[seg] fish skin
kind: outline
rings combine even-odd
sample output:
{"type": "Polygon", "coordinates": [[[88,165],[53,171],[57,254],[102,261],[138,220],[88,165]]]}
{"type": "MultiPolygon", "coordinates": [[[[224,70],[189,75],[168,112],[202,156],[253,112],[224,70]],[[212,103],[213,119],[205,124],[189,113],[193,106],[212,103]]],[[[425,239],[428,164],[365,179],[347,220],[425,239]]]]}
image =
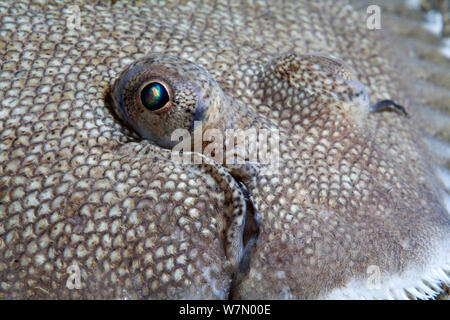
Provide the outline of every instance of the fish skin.
{"type": "MultiPolygon", "coordinates": [[[[444,205],[445,190],[434,169],[438,161],[426,143],[424,134],[434,130],[422,113],[425,106],[443,109],[449,90],[430,82],[429,71],[438,76],[436,68],[416,68],[416,57],[405,59],[405,49],[422,42],[399,41],[386,30],[368,31],[363,13],[347,3],[329,1],[240,4],[236,2],[222,3],[119,1],[112,3],[74,1],[81,13],[80,28],[68,29],[69,5],[61,1],[0,1],[0,53],[2,57],[0,84],[0,298],[25,299],[129,299],[324,298],[360,280],[365,283],[368,265],[378,265],[386,278],[412,274],[418,278],[435,269],[449,270],[450,220],[444,205]],[[130,64],[152,53],[174,55],[203,67],[228,98],[282,130],[282,152],[296,152],[300,157],[286,160],[281,176],[243,177],[252,209],[244,205],[245,193],[226,169],[214,163],[180,166],[171,160],[169,151],[142,139],[115,116],[109,92],[122,71],[130,64]],[[321,86],[308,103],[301,96],[303,76],[315,73],[300,63],[304,54],[319,52],[339,58],[367,92],[370,105],[388,98],[405,107],[410,118],[390,112],[366,114],[358,103],[330,100],[321,86]],[[236,274],[236,252],[228,250],[228,237],[242,231],[234,213],[247,214],[254,209],[259,231],[254,247],[246,249],[248,265],[236,274]],[[337,150],[329,160],[313,153],[318,144],[317,133],[337,150]],[[71,289],[69,266],[79,266],[81,289],[71,289]],[[294,118],[300,103],[305,118],[294,118]],[[326,119],[334,119],[326,134],[326,119]],[[292,67],[286,75],[282,73],[286,64],[292,67]],[[333,191],[333,178],[340,185],[333,191]],[[320,177],[329,178],[322,187],[320,177]]],[[[440,138],[448,131],[448,118],[444,118],[440,138]]],[[[368,297],[385,298],[384,292],[367,293],[368,297]]],[[[316,75],[321,82],[331,75],[316,75]]],[[[357,283],[351,290],[365,289],[357,283]]]]}

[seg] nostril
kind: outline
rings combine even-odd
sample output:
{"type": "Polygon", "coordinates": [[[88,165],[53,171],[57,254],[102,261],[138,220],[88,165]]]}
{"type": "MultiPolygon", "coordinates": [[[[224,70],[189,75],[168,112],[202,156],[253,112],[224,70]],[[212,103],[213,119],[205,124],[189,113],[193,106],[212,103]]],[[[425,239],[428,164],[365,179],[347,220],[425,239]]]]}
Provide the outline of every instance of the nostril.
{"type": "Polygon", "coordinates": [[[378,102],[374,105],[370,107],[369,112],[371,113],[385,111],[392,111],[396,112],[405,116],[408,116],[408,114],[403,106],[397,104],[391,100],[383,100],[378,102]]]}

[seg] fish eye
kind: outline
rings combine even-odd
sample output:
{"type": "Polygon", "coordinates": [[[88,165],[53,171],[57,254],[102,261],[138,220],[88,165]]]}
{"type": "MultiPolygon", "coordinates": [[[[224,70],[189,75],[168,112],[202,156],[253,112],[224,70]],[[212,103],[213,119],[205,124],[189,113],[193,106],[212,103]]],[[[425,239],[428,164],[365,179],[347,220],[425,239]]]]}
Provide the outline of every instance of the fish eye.
{"type": "Polygon", "coordinates": [[[139,97],[140,95],[140,101],[145,108],[150,111],[158,113],[163,112],[169,109],[172,105],[172,99],[170,91],[168,87],[164,82],[160,81],[150,81],[141,86],[139,97]]]}
{"type": "Polygon", "coordinates": [[[214,80],[208,71],[197,65],[182,58],[164,54],[149,54],[124,69],[114,83],[111,94],[114,112],[128,125],[130,129],[134,129],[141,137],[150,140],[163,148],[172,148],[180,142],[179,138],[173,139],[176,129],[183,129],[193,134],[195,129],[201,130],[198,122],[214,124],[223,108],[227,107],[229,102],[219,86],[214,80]]]}

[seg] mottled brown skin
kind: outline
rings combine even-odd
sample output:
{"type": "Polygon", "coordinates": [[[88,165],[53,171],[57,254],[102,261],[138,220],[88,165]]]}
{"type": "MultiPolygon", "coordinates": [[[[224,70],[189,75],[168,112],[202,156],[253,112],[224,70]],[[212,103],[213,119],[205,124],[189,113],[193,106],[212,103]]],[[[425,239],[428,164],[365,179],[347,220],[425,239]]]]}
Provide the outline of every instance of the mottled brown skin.
{"type": "MultiPolygon", "coordinates": [[[[345,4],[330,2],[279,2],[271,4],[207,3],[126,3],[119,0],[112,5],[81,4],[81,29],[70,30],[65,26],[68,16],[66,4],[51,1],[46,7],[21,1],[0,3],[0,51],[2,58],[0,85],[0,298],[223,298],[320,298],[356,279],[365,279],[368,265],[378,265],[386,278],[415,266],[424,267],[450,244],[450,219],[443,205],[443,188],[434,173],[434,157],[424,142],[422,129],[445,136],[449,124],[427,130],[423,104],[437,106],[449,97],[448,90],[429,84],[415,90],[420,75],[434,68],[414,68],[401,51],[409,42],[396,43],[383,31],[367,31],[363,13],[345,4]],[[279,174],[260,174],[260,168],[224,167],[206,158],[203,165],[179,165],[170,158],[170,150],[136,136],[133,128],[114,116],[118,79],[129,64],[146,58],[151,53],[172,61],[173,79],[181,79],[177,88],[189,82],[201,89],[209,112],[203,124],[223,130],[230,128],[280,128],[281,165],[279,174]],[[405,106],[410,117],[390,112],[368,114],[368,106],[387,98],[405,106]],[[258,223],[257,239],[251,240],[241,264],[243,223],[253,212],[258,223]],[[81,290],[67,288],[67,268],[75,263],[81,268],[81,290]],[[202,77],[180,77],[176,71],[189,65],[210,84],[202,87],[202,77]],[[440,93],[434,101],[424,92],[440,93]],[[364,87],[370,100],[358,94],[364,87]],[[329,59],[317,52],[343,59],[329,59]]],[[[185,90],[176,110],[182,109],[190,91],[185,90]]],[[[176,123],[186,123],[184,117],[176,123]]]]}

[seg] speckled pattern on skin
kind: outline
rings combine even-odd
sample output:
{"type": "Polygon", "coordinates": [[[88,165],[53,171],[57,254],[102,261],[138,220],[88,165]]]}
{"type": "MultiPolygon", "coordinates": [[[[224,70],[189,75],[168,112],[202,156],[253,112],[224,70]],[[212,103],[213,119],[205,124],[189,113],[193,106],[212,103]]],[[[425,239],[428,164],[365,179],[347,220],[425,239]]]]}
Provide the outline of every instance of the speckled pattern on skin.
{"type": "MultiPolygon", "coordinates": [[[[430,107],[442,108],[449,97],[446,81],[420,82],[431,74],[440,76],[446,69],[427,61],[427,68],[418,67],[412,44],[387,35],[386,30],[368,31],[363,10],[357,10],[346,2],[322,1],[236,2],[144,1],[104,3],[75,1],[81,12],[80,29],[67,29],[68,5],[59,1],[21,1],[0,1],[0,53],[2,57],[0,90],[0,298],[131,298],[140,299],[213,298],[385,298],[428,297],[440,282],[449,282],[450,219],[445,207],[445,187],[435,172],[437,160],[424,139],[424,132],[446,139],[449,128],[445,112],[440,117],[440,125],[430,126],[430,107]],[[114,84],[127,67],[151,54],[176,57],[173,68],[195,64],[209,82],[212,94],[205,99],[209,112],[203,123],[220,129],[257,127],[280,129],[280,174],[258,175],[258,171],[239,173],[239,168],[231,168],[236,181],[228,169],[208,160],[202,165],[178,165],[171,160],[169,150],[142,139],[113,114],[114,84]],[[368,106],[388,98],[406,107],[409,117],[392,112],[368,113],[368,106]],[[241,265],[243,222],[247,223],[252,212],[258,222],[257,237],[249,241],[241,265]],[[81,269],[81,290],[67,288],[68,267],[75,264],[81,269]],[[367,288],[368,268],[373,264],[381,269],[381,288],[367,288]]],[[[195,85],[199,78],[181,81],[195,85]]]]}

